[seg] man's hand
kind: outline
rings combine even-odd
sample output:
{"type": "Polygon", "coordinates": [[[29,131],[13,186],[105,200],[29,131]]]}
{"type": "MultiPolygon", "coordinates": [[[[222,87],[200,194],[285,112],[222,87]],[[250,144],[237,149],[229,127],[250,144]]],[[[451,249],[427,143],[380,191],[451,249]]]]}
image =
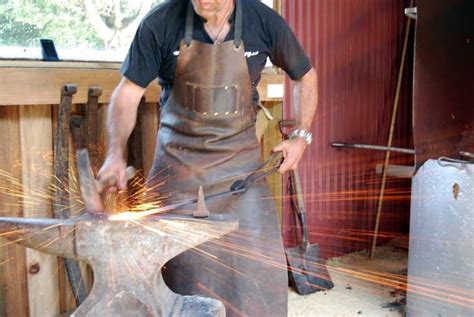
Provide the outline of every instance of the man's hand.
{"type": "Polygon", "coordinates": [[[299,161],[300,161],[307,146],[306,139],[299,137],[292,139],[283,141],[272,149],[272,152],[282,152],[283,154],[284,160],[278,171],[282,174],[290,170],[295,170],[298,166],[299,161]]]}
{"type": "Polygon", "coordinates": [[[114,178],[116,181],[116,186],[107,188],[104,188],[104,190],[108,189],[110,191],[116,191],[117,189],[122,190],[126,189],[127,182],[126,167],[126,163],[122,155],[113,154],[109,154],[106,159],[104,163],[98,173],[97,178],[99,181],[114,178]]]}

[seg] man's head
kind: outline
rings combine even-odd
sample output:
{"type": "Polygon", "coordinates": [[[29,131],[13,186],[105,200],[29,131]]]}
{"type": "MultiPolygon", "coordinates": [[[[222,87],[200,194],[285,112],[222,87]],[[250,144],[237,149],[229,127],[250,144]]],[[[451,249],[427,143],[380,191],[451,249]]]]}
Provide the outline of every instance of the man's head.
{"type": "Polygon", "coordinates": [[[230,5],[232,5],[233,0],[191,0],[195,10],[197,14],[204,18],[204,19],[209,20],[214,18],[218,15],[222,14],[226,14],[230,5]]]}

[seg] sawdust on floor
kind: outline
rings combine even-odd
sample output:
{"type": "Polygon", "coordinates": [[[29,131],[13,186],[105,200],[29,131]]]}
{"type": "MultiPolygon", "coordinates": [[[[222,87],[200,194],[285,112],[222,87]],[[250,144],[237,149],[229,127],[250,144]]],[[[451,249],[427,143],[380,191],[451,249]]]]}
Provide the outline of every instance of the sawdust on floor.
{"type": "Polygon", "coordinates": [[[397,247],[393,242],[377,248],[374,259],[370,261],[368,251],[362,251],[353,253],[340,257],[329,259],[326,264],[335,285],[333,289],[323,292],[319,292],[305,296],[300,296],[292,290],[289,291],[289,317],[332,316],[384,316],[395,317],[404,316],[406,299],[405,288],[408,260],[408,251],[397,247]]]}

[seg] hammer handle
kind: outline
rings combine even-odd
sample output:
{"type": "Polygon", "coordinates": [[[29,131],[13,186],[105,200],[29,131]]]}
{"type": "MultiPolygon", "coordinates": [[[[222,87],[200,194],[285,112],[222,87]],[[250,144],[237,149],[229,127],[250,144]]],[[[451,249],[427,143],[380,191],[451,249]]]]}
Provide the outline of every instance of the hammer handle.
{"type": "MultiPolygon", "coordinates": [[[[98,192],[102,192],[107,188],[116,186],[117,182],[117,180],[115,176],[110,176],[103,179],[97,179],[96,181],[96,185],[98,192]]],[[[129,180],[134,177],[136,173],[136,169],[132,166],[128,166],[126,169],[126,174],[127,180],[129,180]]]]}

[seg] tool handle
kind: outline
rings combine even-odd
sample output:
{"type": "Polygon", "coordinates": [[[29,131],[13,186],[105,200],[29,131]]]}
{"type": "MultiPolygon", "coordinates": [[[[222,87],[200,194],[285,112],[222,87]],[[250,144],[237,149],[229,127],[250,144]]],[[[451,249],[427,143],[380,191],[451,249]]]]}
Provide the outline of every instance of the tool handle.
{"type": "Polygon", "coordinates": [[[288,128],[293,128],[296,124],[296,120],[283,120],[279,121],[279,128],[280,132],[285,139],[288,139],[289,137],[289,133],[287,133],[285,129],[288,128]]]}
{"type": "MultiPolygon", "coordinates": [[[[302,192],[301,184],[298,170],[296,169],[290,171],[290,182],[291,196],[293,200],[294,206],[294,210],[300,224],[301,234],[302,239],[301,244],[305,250],[309,243],[308,235],[306,214],[302,192]]],[[[287,133],[287,129],[294,128],[296,124],[296,120],[280,120],[279,123],[279,128],[280,132],[285,139],[289,139],[289,133],[287,133]]]]}
{"type": "MultiPolygon", "coordinates": [[[[97,179],[96,181],[96,185],[98,192],[102,192],[107,188],[116,186],[117,182],[117,178],[114,176],[110,176],[103,179],[97,179]]],[[[136,169],[132,166],[128,166],[126,169],[126,174],[127,180],[129,180],[134,177],[136,173],[136,169]]]]}
{"type": "Polygon", "coordinates": [[[297,215],[298,219],[300,223],[302,240],[301,244],[305,247],[309,244],[308,235],[306,214],[303,197],[301,184],[298,171],[297,169],[290,171],[290,178],[291,186],[293,187],[292,196],[295,201],[295,211],[297,215]]]}
{"type": "Polygon", "coordinates": [[[283,161],[283,157],[281,152],[276,152],[271,154],[269,158],[264,162],[255,170],[251,173],[243,180],[238,180],[233,183],[230,188],[230,192],[231,191],[237,194],[238,193],[245,192],[251,185],[257,181],[266,177],[276,171],[281,165],[283,161]]]}

